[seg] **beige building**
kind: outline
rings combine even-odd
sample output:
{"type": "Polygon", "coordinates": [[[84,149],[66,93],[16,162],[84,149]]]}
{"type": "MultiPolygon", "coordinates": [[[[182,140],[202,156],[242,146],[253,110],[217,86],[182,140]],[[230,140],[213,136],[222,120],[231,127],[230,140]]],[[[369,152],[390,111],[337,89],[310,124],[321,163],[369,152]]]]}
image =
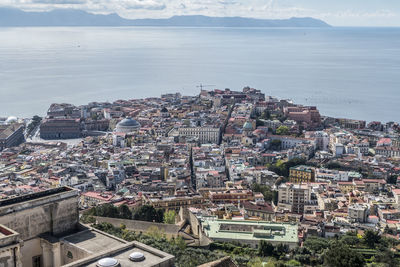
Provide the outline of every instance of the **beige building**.
{"type": "Polygon", "coordinates": [[[289,178],[292,183],[307,183],[314,182],[315,180],[315,168],[303,165],[298,165],[300,166],[292,167],[291,167],[289,171],[290,171],[289,178]]]}
{"type": "Polygon", "coordinates": [[[278,189],[278,210],[286,210],[294,213],[303,214],[305,210],[305,206],[310,202],[311,198],[311,187],[306,184],[295,184],[288,183],[284,184],[281,184],[278,189]]]}
{"type": "Polygon", "coordinates": [[[348,217],[350,221],[353,221],[363,223],[367,222],[369,213],[369,209],[368,205],[357,204],[353,204],[348,207],[348,217]]]}
{"type": "Polygon", "coordinates": [[[58,188],[4,200],[0,201],[0,266],[27,267],[51,267],[66,266],[70,267],[91,266],[116,266],[125,267],[137,262],[138,266],[173,266],[174,262],[173,256],[147,246],[138,242],[129,243],[125,241],[97,230],[79,224],[78,200],[79,192],[71,188],[65,187],[58,188]],[[115,265],[103,265],[112,261],[115,265]]]}
{"type": "Polygon", "coordinates": [[[179,128],[179,136],[185,137],[189,136],[190,137],[197,137],[199,141],[201,144],[212,143],[218,144],[220,140],[221,133],[221,129],[218,127],[189,127],[187,128],[179,128]]]}

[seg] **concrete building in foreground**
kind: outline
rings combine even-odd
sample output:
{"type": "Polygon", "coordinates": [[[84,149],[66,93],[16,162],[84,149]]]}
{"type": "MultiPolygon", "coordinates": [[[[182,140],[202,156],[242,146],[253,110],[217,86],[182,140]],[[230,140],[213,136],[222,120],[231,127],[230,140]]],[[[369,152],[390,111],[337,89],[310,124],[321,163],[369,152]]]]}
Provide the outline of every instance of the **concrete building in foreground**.
{"type": "Polygon", "coordinates": [[[0,266],[31,267],[53,267],[66,266],[70,267],[91,266],[118,266],[122,267],[129,266],[173,266],[174,262],[173,256],[145,245],[138,242],[128,242],[102,232],[79,224],[78,200],[79,196],[78,191],[68,187],[63,187],[8,199],[0,201],[0,266]],[[106,265],[112,261],[115,265],[106,265]]]}
{"type": "Polygon", "coordinates": [[[204,217],[200,219],[201,221],[201,226],[206,236],[214,241],[230,242],[234,241],[249,245],[254,248],[258,247],[260,240],[265,240],[275,245],[280,244],[288,245],[291,249],[297,246],[299,241],[298,236],[298,228],[296,224],[278,223],[259,221],[249,221],[227,220],[221,220],[214,217],[204,217]]]}

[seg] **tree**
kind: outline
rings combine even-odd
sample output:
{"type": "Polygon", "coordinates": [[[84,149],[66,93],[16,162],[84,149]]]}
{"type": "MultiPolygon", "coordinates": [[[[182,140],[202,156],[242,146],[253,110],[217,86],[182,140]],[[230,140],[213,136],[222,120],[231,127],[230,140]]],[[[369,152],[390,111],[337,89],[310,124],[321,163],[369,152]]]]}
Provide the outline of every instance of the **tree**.
{"type": "Polygon", "coordinates": [[[163,210],[159,209],[155,209],[153,206],[149,205],[143,205],[135,210],[133,215],[133,219],[136,220],[140,220],[152,222],[163,222],[164,214],[163,210]]]}
{"type": "Polygon", "coordinates": [[[118,218],[119,213],[117,208],[113,205],[109,203],[102,205],[95,208],[95,215],[98,216],[103,217],[118,218]]]}
{"type": "Polygon", "coordinates": [[[296,266],[302,266],[301,263],[293,259],[291,260],[290,260],[284,265],[289,267],[296,266]]]}
{"type": "Polygon", "coordinates": [[[263,257],[270,256],[274,255],[274,247],[271,243],[264,240],[261,240],[259,244],[259,249],[258,254],[263,257]]]}
{"type": "Polygon", "coordinates": [[[398,259],[396,259],[395,254],[391,251],[387,249],[376,254],[375,258],[375,262],[382,263],[386,264],[384,265],[390,267],[400,266],[400,263],[398,259]]]}
{"type": "Polygon", "coordinates": [[[264,200],[268,202],[275,200],[275,199],[277,196],[277,191],[272,190],[270,187],[270,186],[258,184],[253,184],[252,186],[252,190],[255,192],[262,193],[264,197],[264,200]]]}
{"type": "Polygon", "coordinates": [[[366,230],[364,233],[363,237],[363,241],[367,246],[371,248],[375,248],[375,247],[379,242],[381,238],[378,232],[376,232],[372,230],[366,230]]]}
{"type": "Polygon", "coordinates": [[[279,126],[276,130],[276,134],[279,135],[288,135],[289,132],[289,128],[286,126],[283,125],[279,126]]]}
{"type": "Polygon", "coordinates": [[[281,114],[282,115],[278,115],[277,118],[280,122],[284,122],[287,118],[285,115],[281,114]]]}
{"type": "Polygon", "coordinates": [[[165,235],[165,233],[160,229],[156,226],[152,226],[147,229],[147,235],[155,239],[160,239],[164,237],[165,235]]]}
{"type": "Polygon", "coordinates": [[[282,244],[278,244],[275,248],[275,253],[279,258],[282,255],[287,254],[289,252],[289,248],[288,245],[282,244]]]}
{"type": "Polygon", "coordinates": [[[347,235],[347,234],[342,237],[341,237],[340,241],[351,246],[355,246],[360,243],[360,239],[355,235],[347,235]]]}
{"type": "Polygon", "coordinates": [[[326,166],[326,168],[330,169],[334,169],[341,170],[342,168],[342,166],[336,161],[330,161],[326,166]]]}
{"type": "Polygon", "coordinates": [[[314,253],[322,253],[325,249],[329,247],[329,241],[326,239],[318,237],[308,237],[304,243],[304,247],[314,253]]]}
{"type": "Polygon", "coordinates": [[[359,253],[357,251],[351,250],[351,248],[345,244],[341,242],[336,241],[332,243],[332,244],[326,252],[324,256],[324,266],[333,267],[344,267],[342,266],[351,267],[358,267],[365,266],[364,257],[359,253]]]}
{"type": "Polygon", "coordinates": [[[174,210],[170,210],[164,213],[164,223],[169,224],[175,224],[176,212],[174,210]]]}
{"type": "Polygon", "coordinates": [[[397,182],[397,180],[398,176],[396,175],[392,175],[388,177],[387,182],[390,184],[396,184],[397,182]]]}
{"type": "Polygon", "coordinates": [[[82,215],[80,219],[83,223],[88,224],[92,224],[96,223],[96,219],[92,216],[88,215],[83,214],[85,215],[82,215]]]}
{"type": "Polygon", "coordinates": [[[254,257],[252,258],[251,258],[249,262],[247,264],[248,267],[263,267],[263,262],[261,258],[259,257],[254,257]]]}
{"type": "Polygon", "coordinates": [[[132,217],[132,213],[128,206],[124,204],[118,207],[119,218],[126,219],[131,219],[132,217]]]}
{"type": "Polygon", "coordinates": [[[35,114],[32,118],[33,121],[36,122],[40,122],[42,119],[40,116],[36,115],[35,114]]]}
{"type": "Polygon", "coordinates": [[[271,117],[271,115],[269,111],[268,110],[264,110],[261,115],[260,118],[261,119],[269,120],[271,117]]]}
{"type": "Polygon", "coordinates": [[[172,244],[176,246],[181,250],[185,250],[186,248],[186,243],[184,239],[180,236],[177,237],[171,240],[172,244]]]}
{"type": "Polygon", "coordinates": [[[270,145],[271,149],[275,150],[279,150],[281,147],[281,140],[275,139],[271,141],[270,145]]]}
{"type": "Polygon", "coordinates": [[[295,158],[286,162],[282,160],[278,160],[277,163],[272,165],[268,166],[268,170],[272,171],[276,173],[281,176],[288,177],[290,168],[295,166],[302,165],[306,164],[306,160],[302,158],[295,158]]]}

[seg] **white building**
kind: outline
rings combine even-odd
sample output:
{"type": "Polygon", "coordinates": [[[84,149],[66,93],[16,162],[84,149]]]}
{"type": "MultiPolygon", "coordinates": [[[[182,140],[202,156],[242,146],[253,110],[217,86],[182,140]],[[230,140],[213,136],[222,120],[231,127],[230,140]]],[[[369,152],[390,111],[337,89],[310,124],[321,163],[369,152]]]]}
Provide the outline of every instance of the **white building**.
{"type": "Polygon", "coordinates": [[[328,151],[329,145],[329,141],[330,139],[328,133],[327,133],[323,131],[316,131],[314,132],[306,132],[305,135],[306,138],[314,138],[316,143],[316,148],[317,150],[328,151]]]}
{"type": "Polygon", "coordinates": [[[369,206],[364,204],[365,205],[359,204],[353,204],[348,207],[348,217],[350,221],[361,222],[359,223],[364,223],[368,221],[369,210],[369,206]]]}
{"type": "Polygon", "coordinates": [[[312,191],[310,186],[306,184],[296,184],[286,183],[280,185],[278,189],[278,210],[287,210],[291,212],[296,213],[303,214],[305,205],[311,200],[311,191],[312,191]]]}
{"type": "Polygon", "coordinates": [[[220,140],[221,132],[221,131],[220,127],[188,127],[186,128],[179,128],[179,135],[183,137],[197,137],[199,141],[201,144],[212,143],[218,144],[220,140]]]}
{"type": "Polygon", "coordinates": [[[348,181],[348,172],[335,170],[325,169],[316,169],[316,179],[324,179],[336,181],[348,181]]]}

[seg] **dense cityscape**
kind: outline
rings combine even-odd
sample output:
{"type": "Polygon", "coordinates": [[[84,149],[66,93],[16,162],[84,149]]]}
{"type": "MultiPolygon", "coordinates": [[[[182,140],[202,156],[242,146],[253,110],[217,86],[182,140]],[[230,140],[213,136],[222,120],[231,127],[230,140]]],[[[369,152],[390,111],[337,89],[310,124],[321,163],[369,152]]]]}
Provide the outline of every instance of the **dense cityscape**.
{"type": "Polygon", "coordinates": [[[198,96],[186,96],[176,93],[143,99],[118,100],[113,102],[94,102],[79,106],[66,103],[53,103],[45,115],[27,119],[14,117],[0,118],[0,266],[9,266],[291,266],[400,266],[400,125],[395,122],[368,122],[354,118],[336,118],[325,116],[314,106],[303,106],[288,100],[267,96],[259,90],[247,86],[241,91],[226,89],[205,90],[202,85],[198,96]]]}

